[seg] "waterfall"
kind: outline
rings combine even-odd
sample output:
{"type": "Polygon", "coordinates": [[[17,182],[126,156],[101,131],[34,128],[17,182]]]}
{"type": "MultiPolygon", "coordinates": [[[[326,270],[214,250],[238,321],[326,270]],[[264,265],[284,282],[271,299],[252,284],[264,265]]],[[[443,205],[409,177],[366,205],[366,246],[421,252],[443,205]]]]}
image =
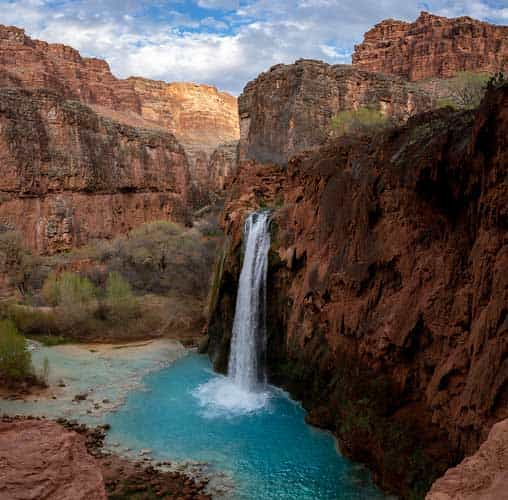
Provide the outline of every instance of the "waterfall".
{"type": "Polygon", "coordinates": [[[233,328],[228,373],[233,382],[245,390],[251,391],[264,384],[266,380],[264,369],[264,361],[266,345],[266,286],[268,259],[268,253],[270,245],[270,235],[269,231],[270,217],[268,211],[252,213],[245,222],[244,235],[244,243],[245,247],[243,264],[240,276],[233,328]]]}
{"type": "Polygon", "coordinates": [[[269,232],[270,214],[266,211],[251,214],[246,220],[244,230],[244,257],[239,282],[232,336],[227,378],[219,375],[195,389],[194,394],[203,410],[205,416],[211,418],[243,415],[258,411],[266,407],[271,393],[266,381],[264,366],[266,347],[266,285],[270,236],[269,232]]]}

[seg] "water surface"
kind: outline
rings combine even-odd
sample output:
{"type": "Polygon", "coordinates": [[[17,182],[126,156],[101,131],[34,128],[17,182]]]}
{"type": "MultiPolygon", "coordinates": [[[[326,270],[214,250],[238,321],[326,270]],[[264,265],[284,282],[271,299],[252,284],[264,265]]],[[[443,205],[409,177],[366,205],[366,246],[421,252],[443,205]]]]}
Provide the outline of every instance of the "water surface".
{"type": "Polygon", "coordinates": [[[190,460],[210,463],[215,470],[226,472],[233,480],[235,488],[228,496],[235,499],[263,500],[274,499],[376,499],[384,497],[372,484],[365,469],[348,461],[337,452],[334,440],[330,434],[308,426],[304,421],[304,410],[282,391],[270,387],[256,399],[233,405],[238,398],[234,395],[228,398],[228,379],[213,373],[208,357],[190,354],[161,370],[147,375],[144,380],[145,390],[130,392],[124,406],[107,417],[112,426],[109,440],[119,442],[135,451],[150,449],[154,457],[161,459],[190,460]]]}

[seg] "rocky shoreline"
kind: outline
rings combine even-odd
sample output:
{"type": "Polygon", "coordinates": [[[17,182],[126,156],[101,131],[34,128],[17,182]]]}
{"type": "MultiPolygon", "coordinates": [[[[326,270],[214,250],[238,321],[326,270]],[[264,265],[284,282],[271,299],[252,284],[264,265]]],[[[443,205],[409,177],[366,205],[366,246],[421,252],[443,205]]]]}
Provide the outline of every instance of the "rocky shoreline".
{"type": "MultiPolygon", "coordinates": [[[[176,498],[194,500],[207,500],[211,498],[205,491],[208,480],[194,478],[182,472],[167,470],[171,464],[167,462],[154,463],[147,458],[131,460],[104,449],[104,439],[109,428],[108,424],[91,428],[75,420],[59,419],[55,421],[37,417],[8,416],[4,415],[0,420],[0,494],[6,494],[10,498],[37,498],[29,495],[35,491],[40,491],[41,485],[38,471],[26,470],[26,477],[30,476],[32,480],[15,483],[9,481],[9,468],[18,470],[23,466],[17,458],[24,456],[19,447],[22,443],[13,443],[11,438],[14,430],[21,438],[23,433],[43,431],[38,433],[42,446],[34,446],[41,451],[41,457],[33,457],[33,445],[31,460],[40,459],[45,465],[42,479],[47,478],[48,470],[59,463],[53,463],[59,457],[43,455],[45,450],[49,450],[47,441],[54,436],[64,436],[66,440],[63,448],[70,448],[69,441],[74,440],[80,453],[71,453],[72,461],[86,461],[87,472],[102,480],[102,488],[99,480],[95,486],[96,498],[127,499],[176,498]],[[18,452],[13,456],[14,444],[18,452]]],[[[64,473],[56,477],[61,479],[62,484],[57,484],[53,475],[51,488],[61,491],[67,491],[69,496],[57,497],[75,500],[77,493],[65,484],[66,478],[64,473]]],[[[65,468],[74,467],[75,463],[65,464],[65,468]]]]}

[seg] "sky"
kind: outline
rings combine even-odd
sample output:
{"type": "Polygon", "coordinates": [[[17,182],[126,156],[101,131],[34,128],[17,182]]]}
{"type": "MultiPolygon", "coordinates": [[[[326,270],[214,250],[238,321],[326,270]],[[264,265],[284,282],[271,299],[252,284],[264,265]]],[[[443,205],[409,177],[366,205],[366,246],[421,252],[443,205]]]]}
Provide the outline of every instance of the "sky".
{"type": "Polygon", "coordinates": [[[71,45],[84,55],[107,59],[115,75],[122,78],[132,75],[167,81],[188,81],[211,84],[236,95],[240,93],[247,82],[276,63],[291,63],[300,58],[320,59],[333,64],[350,62],[354,44],[361,42],[364,32],[384,18],[414,20],[421,10],[452,17],[466,15],[494,23],[508,25],[508,0],[202,0],[0,0],[0,24],[22,27],[32,38],[71,45]]]}

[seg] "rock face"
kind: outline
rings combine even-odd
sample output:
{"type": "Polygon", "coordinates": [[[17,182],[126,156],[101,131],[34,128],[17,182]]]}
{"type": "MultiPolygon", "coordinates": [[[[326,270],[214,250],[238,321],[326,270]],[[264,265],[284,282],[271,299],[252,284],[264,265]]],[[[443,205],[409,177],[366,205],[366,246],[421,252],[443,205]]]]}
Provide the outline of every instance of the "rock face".
{"type": "Polygon", "coordinates": [[[0,89],[0,162],[2,166],[2,176],[0,180],[0,223],[4,228],[20,231],[29,247],[40,253],[53,253],[81,245],[94,238],[108,238],[128,231],[141,223],[156,219],[169,219],[183,222],[187,221],[187,200],[189,181],[188,166],[184,150],[171,134],[157,130],[133,128],[99,116],[89,108],[75,101],[67,101],[52,92],[41,90],[0,89]]]}
{"type": "Polygon", "coordinates": [[[225,208],[224,223],[227,239],[214,283],[213,313],[209,322],[210,354],[218,369],[226,368],[241,256],[242,223],[247,213],[261,206],[271,206],[274,212],[268,288],[268,361],[271,380],[288,388],[310,410],[309,421],[332,430],[339,437],[343,452],[370,465],[378,483],[406,497],[425,494],[432,481],[463,456],[475,452],[495,422],[508,418],[508,273],[508,225],[506,169],[508,162],[508,85],[490,92],[480,111],[456,113],[443,110],[415,117],[399,130],[372,138],[343,138],[313,152],[298,155],[290,161],[287,170],[251,165],[248,175],[242,168],[231,186],[231,198],[225,208]]]}
{"type": "MultiPolygon", "coordinates": [[[[24,30],[0,25],[0,87],[51,90],[63,98],[77,100],[92,107],[97,114],[129,126],[166,131],[174,135],[184,148],[188,159],[192,190],[189,195],[189,203],[199,206],[208,203],[208,191],[217,189],[212,183],[215,174],[211,175],[209,161],[216,147],[239,139],[239,128],[236,98],[213,87],[188,83],[173,83],[169,84],[138,78],[118,79],[113,76],[107,63],[98,59],[84,58],[75,50],[68,46],[33,40],[25,34],[24,30]]],[[[220,165],[221,169],[228,168],[220,165]]]]}
{"type": "Polygon", "coordinates": [[[432,102],[426,93],[408,84],[402,79],[358,70],[346,65],[332,66],[322,62],[310,60],[301,60],[292,65],[277,65],[248,84],[239,99],[240,129],[240,158],[281,164],[285,164],[293,154],[320,145],[329,136],[331,129],[331,120],[340,110],[372,105],[402,122],[412,114],[430,109],[432,102]]]}
{"type": "Polygon", "coordinates": [[[29,89],[51,89],[64,98],[78,100],[84,103],[101,105],[111,109],[140,113],[141,107],[140,99],[129,82],[116,79],[111,73],[108,64],[103,60],[91,58],[82,58],[78,51],[68,46],[57,44],[51,44],[28,37],[23,30],[15,27],[0,25],[0,85],[4,87],[21,87],[29,89]]]}
{"type": "Polygon", "coordinates": [[[195,203],[202,205],[208,201],[210,191],[220,187],[214,184],[213,179],[222,177],[220,172],[214,172],[215,167],[221,171],[229,171],[231,167],[229,160],[223,165],[217,163],[217,157],[212,165],[209,161],[215,150],[221,146],[239,140],[239,124],[236,98],[226,93],[220,92],[214,87],[187,83],[166,83],[131,77],[128,81],[132,83],[141,100],[141,113],[143,118],[159,124],[172,133],[185,148],[193,174],[195,203]]]}
{"type": "Polygon", "coordinates": [[[87,451],[83,437],[74,432],[66,430],[56,423],[47,421],[28,420],[26,421],[0,422],[0,497],[13,500],[40,500],[44,499],[61,500],[102,500],[107,498],[103,478],[99,464],[87,451]]]}
{"type": "Polygon", "coordinates": [[[435,483],[425,500],[508,500],[508,420],[504,420],[493,427],[487,439],[475,454],[465,460],[459,465],[449,471],[435,483]]]}
{"type": "Polygon", "coordinates": [[[466,17],[451,19],[422,12],[418,19],[412,23],[393,20],[386,20],[378,24],[365,34],[363,43],[356,46],[353,56],[353,65],[359,69],[402,76],[412,81],[422,80],[431,77],[447,78],[461,71],[470,71],[492,73],[508,70],[508,26],[498,26],[482,22],[466,17]]]}

